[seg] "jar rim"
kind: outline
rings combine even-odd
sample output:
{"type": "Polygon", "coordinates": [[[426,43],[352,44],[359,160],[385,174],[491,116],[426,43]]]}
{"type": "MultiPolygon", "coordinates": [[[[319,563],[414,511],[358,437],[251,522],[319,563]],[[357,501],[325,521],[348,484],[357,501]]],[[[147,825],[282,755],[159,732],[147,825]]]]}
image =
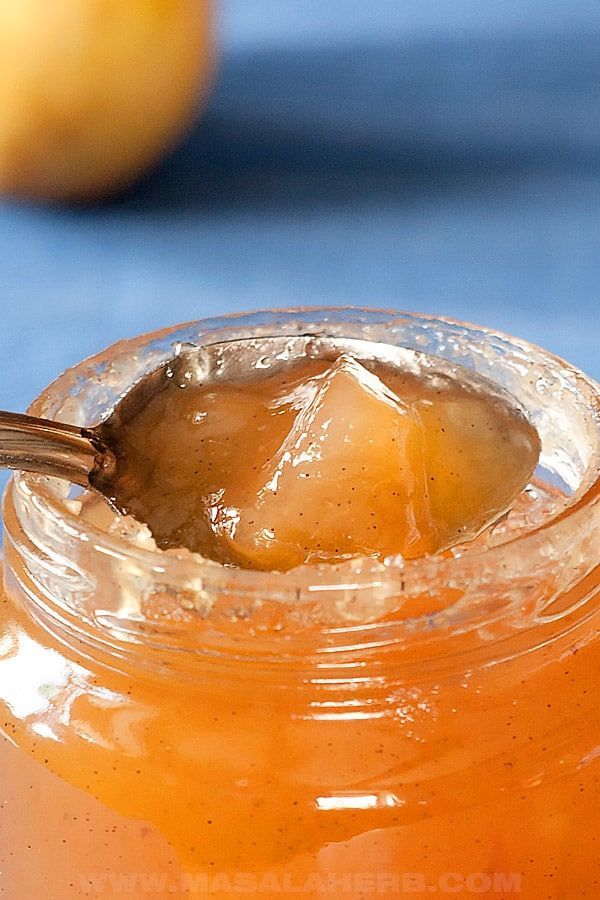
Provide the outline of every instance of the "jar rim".
{"type": "MultiPolygon", "coordinates": [[[[399,556],[390,557],[383,562],[370,558],[360,558],[333,564],[304,565],[286,572],[267,572],[231,568],[189,553],[181,556],[139,546],[82,519],[38,476],[20,473],[15,480],[54,523],[76,538],[90,542],[98,549],[138,563],[155,572],[160,572],[178,581],[199,577],[209,588],[225,585],[239,593],[268,595],[274,599],[300,599],[304,592],[313,595],[350,586],[359,590],[375,583],[381,589],[397,590],[399,580],[420,583],[447,583],[456,578],[462,567],[484,566],[493,568],[501,564],[515,548],[536,552],[573,519],[600,500],[600,452],[597,448],[590,459],[583,490],[570,502],[536,525],[517,532],[500,543],[469,548],[466,554],[450,557],[435,555],[406,560],[399,556]]],[[[208,319],[172,326],[114,344],[63,373],[42,392],[29,408],[30,415],[41,415],[57,392],[64,396],[90,372],[108,366],[115,355],[131,358],[144,348],[188,332],[203,333],[233,326],[251,317],[267,319],[279,315],[304,317],[314,314],[379,317],[379,321],[400,322],[406,321],[464,329],[487,340],[498,340],[523,353],[524,357],[540,356],[565,373],[583,394],[596,430],[600,431],[600,387],[592,379],[563,359],[528,342],[502,332],[440,316],[374,308],[313,306],[300,308],[259,310],[253,313],[238,313],[215,320],[208,319]]]]}

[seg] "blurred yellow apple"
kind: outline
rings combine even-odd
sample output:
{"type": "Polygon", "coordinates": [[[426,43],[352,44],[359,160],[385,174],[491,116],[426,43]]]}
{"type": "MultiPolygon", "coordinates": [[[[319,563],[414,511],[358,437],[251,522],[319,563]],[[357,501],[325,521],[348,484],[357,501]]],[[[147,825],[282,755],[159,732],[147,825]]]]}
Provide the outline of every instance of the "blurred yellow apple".
{"type": "Polygon", "coordinates": [[[126,187],[173,146],[193,117],[211,74],[210,0],[0,0],[0,194],[50,200],[95,200],[126,187]]]}

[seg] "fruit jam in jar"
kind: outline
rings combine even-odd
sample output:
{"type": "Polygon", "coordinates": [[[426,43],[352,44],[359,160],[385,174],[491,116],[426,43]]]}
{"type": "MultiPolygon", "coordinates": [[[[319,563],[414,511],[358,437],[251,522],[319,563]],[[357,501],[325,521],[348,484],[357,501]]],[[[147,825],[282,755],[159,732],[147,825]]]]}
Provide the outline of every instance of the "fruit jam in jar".
{"type": "MultiPolygon", "coordinates": [[[[203,321],[119,344],[61,376],[31,407],[30,413],[82,425],[98,423],[135,382],[191,348],[244,345],[264,369],[305,353],[307,341],[325,340],[355,358],[369,348],[389,364],[422,358],[490,380],[518,402],[539,437],[539,460],[531,479],[502,517],[476,535],[417,555],[358,555],[282,565],[235,564],[155,541],[148,529],[87,497],[75,497],[60,480],[17,474],[4,500],[4,583],[0,603],[0,766],[4,777],[0,801],[0,891],[11,900],[134,897],[363,897],[462,896],[564,900],[599,896],[600,714],[596,697],[600,667],[600,396],[598,387],[570,365],[524,342],[461,323],[395,312],[351,309],[311,309],[260,313],[203,321]]],[[[252,540],[233,548],[245,561],[252,540]]]]}

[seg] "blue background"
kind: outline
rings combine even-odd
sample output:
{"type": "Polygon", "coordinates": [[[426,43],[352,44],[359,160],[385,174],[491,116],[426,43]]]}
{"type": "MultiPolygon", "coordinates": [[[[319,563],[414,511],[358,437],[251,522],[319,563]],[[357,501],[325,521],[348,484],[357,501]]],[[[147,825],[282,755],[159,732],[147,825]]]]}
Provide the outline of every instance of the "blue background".
{"type": "Polygon", "coordinates": [[[124,336],[197,317],[262,306],[314,303],[382,305],[443,313],[500,328],[544,344],[600,378],[598,351],[600,266],[600,7],[597,0],[509,0],[498,4],[472,0],[371,0],[227,0],[220,14],[222,64],[209,110],[183,147],[125,198],[96,209],[62,210],[0,204],[0,407],[20,409],[64,367],[124,336]]]}

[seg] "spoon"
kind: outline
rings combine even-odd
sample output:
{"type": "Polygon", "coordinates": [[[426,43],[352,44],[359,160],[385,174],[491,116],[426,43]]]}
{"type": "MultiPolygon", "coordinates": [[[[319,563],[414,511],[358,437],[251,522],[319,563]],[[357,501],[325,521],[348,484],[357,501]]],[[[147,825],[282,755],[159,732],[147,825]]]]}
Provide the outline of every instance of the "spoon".
{"type": "Polygon", "coordinates": [[[183,387],[210,379],[226,378],[257,369],[272,368],[285,365],[286,361],[304,356],[334,356],[343,352],[350,352],[357,358],[388,358],[391,363],[415,366],[416,352],[370,341],[348,339],[312,334],[302,335],[231,340],[202,346],[185,345],[176,356],[142,378],[127,392],[107,418],[93,427],[80,427],[22,414],[0,411],[0,467],[56,477],[85,488],[91,488],[104,496],[118,513],[127,513],[126,503],[120,502],[120,485],[124,479],[135,474],[124,467],[119,454],[120,435],[128,423],[171,378],[183,387]]]}
{"type": "Polygon", "coordinates": [[[165,379],[178,373],[186,360],[181,356],[145,376],[121,399],[107,419],[92,427],[80,427],[38,417],[4,411],[0,411],[0,467],[55,477],[97,492],[105,498],[116,512],[123,514],[128,512],[127,506],[120,499],[124,482],[135,474],[123,462],[119,455],[119,437],[128,420],[165,384],[165,379]]]}
{"type": "Polygon", "coordinates": [[[174,382],[182,388],[207,382],[243,376],[256,370],[283,368],[289,361],[303,357],[334,359],[345,353],[359,360],[378,360],[418,374],[425,369],[444,377],[460,375],[461,380],[472,388],[508,398],[504,390],[482,376],[457,364],[410,349],[372,341],[326,335],[304,334],[300,335],[237,339],[202,346],[184,345],[176,356],[142,378],[125,394],[105,420],[92,427],[81,427],[10,412],[0,412],[0,466],[59,478],[101,494],[118,514],[128,514],[133,480],[140,477],[134,459],[125,459],[120,447],[127,425],[156,394],[174,382]]]}
{"type": "Polygon", "coordinates": [[[229,372],[230,366],[223,367],[219,356],[221,347],[232,345],[256,345],[256,341],[244,340],[197,347],[184,347],[178,355],[143,377],[125,394],[105,420],[92,427],[80,427],[51,420],[12,412],[0,411],[0,467],[55,477],[97,492],[103,496],[117,513],[128,514],[128,506],[121,498],[123,485],[135,475],[135,465],[124,465],[119,452],[120,438],[128,423],[144,405],[172,379],[183,385],[197,383],[219,369],[229,372]]]}
{"type": "Polygon", "coordinates": [[[101,436],[101,425],[94,428],[83,428],[25,415],[1,411],[0,416],[0,467],[58,477],[84,487],[92,487],[104,480],[108,482],[116,467],[116,458],[105,444],[101,436]]]}

